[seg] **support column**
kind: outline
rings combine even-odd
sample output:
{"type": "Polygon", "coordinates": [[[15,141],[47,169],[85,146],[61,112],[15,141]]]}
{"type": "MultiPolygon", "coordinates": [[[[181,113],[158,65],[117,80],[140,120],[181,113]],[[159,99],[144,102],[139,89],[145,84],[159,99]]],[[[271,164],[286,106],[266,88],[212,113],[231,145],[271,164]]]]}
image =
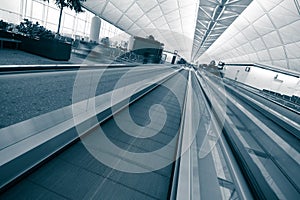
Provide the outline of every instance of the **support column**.
{"type": "Polygon", "coordinates": [[[98,44],[99,40],[99,37],[101,25],[101,20],[98,16],[94,16],[91,21],[90,34],[90,38],[89,36],[90,41],[97,42],[98,44]]]}

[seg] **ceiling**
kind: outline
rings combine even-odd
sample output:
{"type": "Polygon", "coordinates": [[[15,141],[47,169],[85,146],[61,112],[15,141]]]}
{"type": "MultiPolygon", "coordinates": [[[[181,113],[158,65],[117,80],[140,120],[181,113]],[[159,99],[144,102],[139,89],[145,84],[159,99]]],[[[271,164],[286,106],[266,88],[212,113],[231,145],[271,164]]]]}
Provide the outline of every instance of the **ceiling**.
{"type": "Polygon", "coordinates": [[[300,33],[299,29],[300,25],[300,10],[299,1],[289,0],[254,0],[243,12],[205,52],[201,56],[198,63],[209,63],[211,60],[222,61],[226,63],[257,63],[279,68],[300,72],[300,33]]]}
{"type": "Polygon", "coordinates": [[[88,10],[130,34],[145,37],[151,35],[157,40],[165,44],[165,49],[171,51],[177,50],[179,54],[189,60],[196,60],[223,32],[246,7],[253,0],[120,0],[88,0],[82,4],[88,10]]]}
{"type": "Polygon", "coordinates": [[[197,13],[198,0],[120,0],[88,0],[82,4],[85,8],[130,34],[145,37],[151,35],[153,35],[155,39],[165,44],[165,49],[171,51],[178,50],[182,56],[190,57],[197,13]]]}
{"type": "Polygon", "coordinates": [[[230,62],[255,62],[270,65],[295,71],[300,71],[300,54],[298,53],[300,49],[300,36],[299,32],[300,20],[300,10],[299,1],[293,0],[88,0],[82,4],[85,8],[130,34],[144,37],[152,35],[159,41],[165,43],[165,50],[172,51],[177,50],[181,56],[190,61],[197,61],[201,63],[209,62],[212,60],[230,62]]]}
{"type": "Polygon", "coordinates": [[[196,27],[194,36],[192,54],[192,60],[197,60],[219,37],[233,22],[244,10],[253,0],[201,0],[198,9],[198,14],[196,23],[196,27]]]}

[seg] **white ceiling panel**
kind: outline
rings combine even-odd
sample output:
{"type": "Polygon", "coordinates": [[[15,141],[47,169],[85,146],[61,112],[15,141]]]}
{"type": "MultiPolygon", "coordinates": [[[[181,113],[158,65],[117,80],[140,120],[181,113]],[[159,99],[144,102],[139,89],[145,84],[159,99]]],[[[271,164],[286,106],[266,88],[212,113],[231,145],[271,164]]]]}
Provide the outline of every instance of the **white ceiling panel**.
{"type": "Polygon", "coordinates": [[[165,15],[165,17],[167,21],[167,22],[171,22],[175,21],[179,24],[181,24],[181,19],[179,10],[176,10],[172,12],[165,15]]]}
{"type": "Polygon", "coordinates": [[[244,34],[240,32],[235,36],[235,37],[239,44],[240,45],[242,45],[248,42],[248,41],[244,34]]]}
{"type": "Polygon", "coordinates": [[[280,4],[278,3],[280,3],[284,0],[261,0],[263,1],[259,1],[260,6],[267,11],[269,11],[273,9],[274,8],[280,4]]]}
{"type": "Polygon", "coordinates": [[[149,24],[151,24],[151,20],[145,15],[144,15],[135,22],[141,27],[143,27],[149,24]]]}
{"type": "Polygon", "coordinates": [[[288,10],[289,13],[292,13],[298,15],[296,14],[300,14],[299,13],[297,9],[297,5],[296,7],[295,1],[299,1],[297,2],[300,3],[299,0],[285,0],[281,2],[280,5],[282,7],[283,7],[288,10]]]}
{"type": "Polygon", "coordinates": [[[263,41],[260,37],[256,39],[251,41],[252,46],[254,47],[256,51],[259,51],[264,49],[267,47],[263,44],[265,43],[263,41]]]}
{"type": "Polygon", "coordinates": [[[241,47],[243,48],[245,52],[249,52],[250,54],[255,52],[255,50],[250,43],[246,43],[241,47]]]}
{"type": "Polygon", "coordinates": [[[235,22],[234,26],[235,24],[235,26],[238,30],[242,30],[246,28],[250,25],[250,22],[245,18],[238,18],[235,22]]]}
{"type": "Polygon", "coordinates": [[[128,29],[133,25],[133,21],[125,15],[123,15],[121,19],[119,21],[117,25],[122,27],[127,30],[128,29]]]}
{"type": "Polygon", "coordinates": [[[264,14],[266,15],[264,15],[259,19],[253,23],[253,25],[257,32],[262,36],[273,31],[274,31],[274,27],[268,15],[264,14]]]}
{"type": "Polygon", "coordinates": [[[269,49],[271,57],[273,60],[285,60],[285,52],[282,46],[278,46],[280,47],[277,47],[269,49]]]}
{"type": "Polygon", "coordinates": [[[129,15],[130,17],[133,21],[137,21],[139,17],[141,17],[144,13],[140,7],[139,7],[137,3],[133,3],[135,4],[132,4],[130,8],[128,9],[126,13],[128,17],[129,15]]]}
{"type": "Polygon", "coordinates": [[[272,65],[277,66],[281,66],[281,68],[286,68],[287,70],[287,63],[285,59],[281,60],[274,60],[272,63],[272,65]]]}
{"type": "Polygon", "coordinates": [[[262,50],[264,51],[258,51],[257,54],[261,62],[262,61],[269,61],[270,59],[270,58],[269,54],[267,50],[262,50]]]}
{"type": "Polygon", "coordinates": [[[160,7],[164,14],[166,14],[172,11],[177,10],[178,10],[178,5],[177,1],[169,0],[165,1],[160,4],[160,7]]]}
{"type": "Polygon", "coordinates": [[[285,47],[288,57],[292,59],[297,58],[299,58],[300,56],[299,54],[300,50],[300,42],[296,42],[298,43],[287,44],[285,47]]]}
{"type": "Polygon", "coordinates": [[[119,21],[119,20],[121,17],[123,13],[111,3],[109,1],[105,8],[103,12],[103,15],[107,15],[107,17],[108,21],[112,21],[116,22],[119,21]]]}
{"type": "Polygon", "coordinates": [[[178,21],[174,21],[169,23],[168,22],[169,27],[176,32],[180,32],[180,34],[182,29],[181,28],[181,24],[178,23],[178,21]]]}
{"type": "Polygon", "coordinates": [[[245,33],[246,32],[248,33],[245,35],[248,40],[250,41],[258,38],[259,36],[255,29],[254,30],[253,26],[249,26],[245,29],[245,33]]]}
{"type": "Polygon", "coordinates": [[[269,12],[270,17],[276,28],[280,28],[287,25],[292,23],[298,20],[299,20],[299,12],[298,14],[290,11],[290,10],[285,8],[281,6],[277,6],[279,7],[276,7],[269,12]]]}
{"type": "Polygon", "coordinates": [[[258,60],[258,57],[256,53],[251,53],[253,54],[249,54],[249,58],[252,60],[258,60]]]}
{"type": "Polygon", "coordinates": [[[248,7],[249,8],[244,11],[244,13],[245,17],[248,21],[253,22],[260,18],[261,17],[265,14],[265,12],[258,4],[254,3],[253,3],[248,6],[248,7]]]}
{"type": "Polygon", "coordinates": [[[169,29],[169,27],[167,23],[167,22],[164,17],[162,17],[158,19],[154,21],[153,20],[153,24],[157,27],[164,27],[165,29],[169,29]]]}
{"type": "Polygon", "coordinates": [[[146,14],[149,10],[158,5],[156,0],[148,0],[146,1],[139,1],[135,2],[140,6],[140,9],[141,7],[146,14]]]}
{"type": "Polygon", "coordinates": [[[163,14],[159,6],[158,5],[152,9],[151,10],[147,12],[147,14],[149,17],[150,18],[153,20],[157,19],[158,18],[163,16],[163,14]]]}
{"type": "Polygon", "coordinates": [[[271,48],[276,47],[281,45],[282,43],[280,39],[277,31],[274,31],[268,34],[263,36],[262,38],[264,41],[264,42],[268,48],[271,48]]]}
{"type": "Polygon", "coordinates": [[[299,20],[295,22],[283,27],[278,30],[282,38],[283,42],[288,44],[300,41],[300,35],[299,30],[300,24],[300,20],[299,20]]]}
{"type": "Polygon", "coordinates": [[[295,58],[297,59],[289,59],[289,69],[296,71],[299,71],[300,62],[299,58],[295,58]]]}
{"type": "Polygon", "coordinates": [[[197,4],[194,0],[184,0],[182,1],[178,1],[178,5],[181,7],[190,6],[188,5],[193,5],[194,7],[195,8],[197,4]]]}
{"type": "Polygon", "coordinates": [[[116,7],[123,12],[125,12],[131,5],[134,1],[135,0],[128,0],[124,1],[116,0],[110,0],[111,3],[116,7]]]}
{"type": "Polygon", "coordinates": [[[156,27],[151,23],[147,25],[146,28],[147,29],[154,29],[156,27]]]}
{"type": "Polygon", "coordinates": [[[141,27],[134,23],[129,29],[129,31],[134,31],[136,34],[136,32],[141,30],[141,27]]]}
{"type": "Polygon", "coordinates": [[[194,14],[195,13],[190,11],[196,10],[195,9],[195,5],[192,4],[184,7],[182,7],[178,10],[180,11],[180,16],[183,17],[195,17],[194,14]]]}

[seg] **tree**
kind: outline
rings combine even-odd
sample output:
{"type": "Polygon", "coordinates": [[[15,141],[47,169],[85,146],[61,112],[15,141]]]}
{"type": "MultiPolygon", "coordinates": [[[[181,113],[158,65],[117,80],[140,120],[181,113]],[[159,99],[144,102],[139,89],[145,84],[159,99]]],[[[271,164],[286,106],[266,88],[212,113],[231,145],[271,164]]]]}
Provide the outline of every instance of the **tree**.
{"type": "MultiPolygon", "coordinates": [[[[74,9],[76,13],[83,12],[83,11],[82,7],[81,2],[87,1],[85,0],[55,0],[55,3],[60,9],[59,23],[58,25],[57,34],[59,34],[60,30],[61,23],[61,19],[64,6],[65,7],[70,8],[72,10],[74,9]]],[[[49,0],[42,0],[45,1],[49,2],[49,0]]]]}

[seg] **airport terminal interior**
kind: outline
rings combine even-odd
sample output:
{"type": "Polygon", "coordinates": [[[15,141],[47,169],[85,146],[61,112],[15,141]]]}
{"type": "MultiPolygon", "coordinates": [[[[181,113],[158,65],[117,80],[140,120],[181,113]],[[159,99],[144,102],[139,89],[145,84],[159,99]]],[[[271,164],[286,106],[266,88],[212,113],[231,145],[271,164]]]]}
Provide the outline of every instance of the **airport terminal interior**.
{"type": "Polygon", "coordinates": [[[8,0],[0,3],[0,120],[0,199],[6,200],[39,199],[151,200],[196,200],[300,199],[300,0],[8,0]]]}

